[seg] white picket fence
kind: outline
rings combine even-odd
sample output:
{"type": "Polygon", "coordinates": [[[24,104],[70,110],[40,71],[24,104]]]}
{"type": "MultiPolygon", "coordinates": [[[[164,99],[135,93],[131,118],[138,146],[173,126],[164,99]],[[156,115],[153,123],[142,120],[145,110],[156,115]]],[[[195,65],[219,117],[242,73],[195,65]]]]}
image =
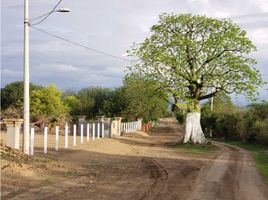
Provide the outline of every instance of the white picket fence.
{"type": "MultiPolygon", "coordinates": [[[[109,133],[109,128],[105,130],[105,126],[104,123],[96,122],[98,123],[87,123],[86,126],[86,136],[84,133],[84,124],[81,124],[79,128],[80,128],[80,144],[84,143],[84,138],[86,138],[86,141],[89,141],[91,137],[93,141],[97,135],[97,139],[103,138],[105,137],[105,133],[109,133]]],[[[31,127],[30,138],[30,155],[34,155],[34,151],[35,141],[34,142],[35,134],[35,129],[31,127]]],[[[64,131],[64,148],[68,148],[69,146],[69,127],[67,123],[66,123],[64,131]]],[[[44,151],[43,149],[44,154],[47,154],[48,140],[48,128],[46,127],[44,129],[43,135],[44,137],[43,142],[44,151]]],[[[58,151],[59,149],[59,133],[60,131],[59,126],[55,126],[55,150],[58,151]]],[[[77,140],[77,125],[73,124],[73,140],[72,142],[74,147],[77,143],[76,138],[77,140]]]]}
{"type": "Polygon", "coordinates": [[[137,132],[135,131],[141,130],[142,126],[141,122],[139,121],[134,121],[132,122],[127,122],[121,123],[120,132],[122,132],[122,131],[126,133],[137,132]]]}
{"type": "MultiPolygon", "coordinates": [[[[106,128],[104,123],[96,122],[94,123],[80,124],[80,128],[75,124],[70,127],[66,122],[65,128],[61,131],[65,134],[64,135],[60,137],[64,137],[64,148],[68,148],[71,142],[73,146],[77,146],[77,130],[80,130],[80,144],[84,144],[84,141],[89,141],[91,137],[93,141],[96,139],[104,138],[106,134],[107,135],[110,135],[110,127],[106,128]],[[70,138],[69,135],[71,129],[73,130],[72,135],[72,141],[69,141],[70,138]]],[[[123,132],[127,133],[135,132],[142,129],[142,125],[141,121],[132,121],[134,122],[129,122],[121,123],[120,128],[120,132],[125,131],[123,132]]],[[[49,128],[45,127],[43,133],[43,153],[47,155],[48,149],[48,129],[49,128]]],[[[35,137],[35,129],[31,127],[30,138],[30,155],[34,155],[35,137]]],[[[59,136],[60,130],[59,126],[56,126],[54,132],[55,130],[55,137],[54,134],[55,140],[55,151],[59,151],[59,136]]]]}

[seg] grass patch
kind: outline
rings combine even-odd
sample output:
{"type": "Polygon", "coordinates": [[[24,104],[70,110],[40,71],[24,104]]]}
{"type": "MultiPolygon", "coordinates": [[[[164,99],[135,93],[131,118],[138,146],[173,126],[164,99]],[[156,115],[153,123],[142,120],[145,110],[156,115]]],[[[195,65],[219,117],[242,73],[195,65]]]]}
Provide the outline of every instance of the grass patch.
{"type": "Polygon", "coordinates": [[[176,148],[179,150],[186,153],[197,154],[208,154],[215,153],[219,148],[217,146],[210,144],[192,144],[186,143],[188,144],[178,144],[177,143],[176,148]]]}
{"type": "Polygon", "coordinates": [[[57,160],[51,158],[39,157],[33,157],[33,158],[36,162],[40,162],[50,164],[56,164],[57,162],[57,160]]]}
{"type": "Polygon", "coordinates": [[[46,177],[43,177],[43,181],[47,183],[51,183],[52,182],[52,178],[48,176],[44,176],[46,177]]]}
{"type": "Polygon", "coordinates": [[[266,184],[268,184],[268,146],[266,145],[259,144],[253,143],[245,143],[237,141],[232,141],[216,140],[218,141],[236,146],[243,148],[253,153],[256,164],[266,184]]]}
{"type": "Polygon", "coordinates": [[[67,171],[63,173],[63,176],[66,177],[73,176],[77,176],[78,175],[77,171],[67,171]]]}

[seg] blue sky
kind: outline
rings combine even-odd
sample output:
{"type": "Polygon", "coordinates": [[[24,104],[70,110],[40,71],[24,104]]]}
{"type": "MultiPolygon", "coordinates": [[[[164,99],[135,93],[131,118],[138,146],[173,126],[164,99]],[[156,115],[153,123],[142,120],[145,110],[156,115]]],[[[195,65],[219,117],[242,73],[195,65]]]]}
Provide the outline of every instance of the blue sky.
{"type": "MultiPolygon", "coordinates": [[[[60,6],[71,8],[71,13],[54,13],[38,27],[52,33],[96,49],[124,58],[126,52],[134,42],[140,42],[150,35],[150,27],[158,21],[158,15],[164,12],[203,14],[208,16],[220,18],[230,18],[248,32],[248,36],[259,49],[253,56],[257,59],[257,67],[262,73],[264,80],[268,81],[268,0],[162,0],[93,0],[89,1],[83,0],[63,0],[60,6]]],[[[68,89],[77,90],[81,88],[93,86],[114,87],[120,86],[128,63],[124,61],[92,52],[57,39],[31,28],[30,33],[30,79],[32,83],[43,85],[54,83],[63,90],[68,89]]],[[[23,1],[13,0],[1,0],[1,88],[13,81],[23,79],[23,1]]],[[[30,18],[34,18],[50,11],[59,0],[30,0],[30,18]]],[[[261,99],[268,100],[267,85],[260,90],[261,99]]],[[[244,97],[234,98],[235,102],[245,104],[244,97]]]]}

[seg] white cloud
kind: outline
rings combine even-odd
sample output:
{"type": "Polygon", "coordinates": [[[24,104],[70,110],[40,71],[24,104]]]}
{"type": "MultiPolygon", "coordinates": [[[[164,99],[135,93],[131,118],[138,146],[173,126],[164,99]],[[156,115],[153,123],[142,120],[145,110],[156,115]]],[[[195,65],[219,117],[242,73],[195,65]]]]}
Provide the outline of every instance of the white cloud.
{"type": "MultiPolygon", "coordinates": [[[[40,25],[40,28],[71,40],[102,51],[119,56],[126,56],[126,49],[129,49],[133,42],[140,42],[150,35],[149,28],[158,21],[158,15],[164,12],[169,13],[182,13],[205,14],[212,17],[229,17],[248,32],[249,36],[257,46],[258,50],[254,55],[260,64],[256,66],[267,74],[267,70],[264,66],[268,65],[267,55],[268,49],[268,1],[266,0],[191,0],[148,0],[144,1],[138,0],[94,0],[90,1],[78,0],[65,0],[61,5],[72,9],[71,13],[55,13],[40,25]]],[[[41,84],[46,84],[53,82],[63,88],[78,88],[96,85],[113,87],[121,84],[124,70],[129,63],[92,52],[65,42],[31,29],[30,34],[30,53],[31,81],[41,84]]],[[[2,73],[6,75],[2,80],[3,85],[22,77],[23,49],[23,3],[16,0],[5,0],[1,2],[2,27],[1,40],[3,49],[2,52],[2,73]]],[[[31,17],[36,17],[50,10],[57,1],[38,0],[30,2],[30,13],[31,17]]],[[[267,75],[265,80],[268,81],[267,75]]]]}
{"type": "Polygon", "coordinates": [[[81,69],[72,65],[68,64],[60,64],[57,63],[53,64],[42,64],[35,66],[32,67],[33,70],[38,70],[39,72],[42,71],[46,71],[56,73],[70,73],[82,71],[81,69]]]}
{"type": "MultiPolygon", "coordinates": [[[[249,38],[257,45],[264,45],[268,47],[268,27],[264,28],[255,29],[253,30],[248,33],[249,38]]],[[[267,53],[268,55],[268,52],[267,53]]]]}

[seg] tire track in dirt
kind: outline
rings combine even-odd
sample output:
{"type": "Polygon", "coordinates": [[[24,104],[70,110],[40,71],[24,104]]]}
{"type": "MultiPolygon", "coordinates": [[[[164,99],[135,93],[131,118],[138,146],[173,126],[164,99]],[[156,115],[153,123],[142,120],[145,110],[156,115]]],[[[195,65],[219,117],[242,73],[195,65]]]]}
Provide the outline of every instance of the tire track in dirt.
{"type": "Polygon", "coordinates": [[[148,189],[142,196],[139,200],[158,200],[165,199],[168,193],[168,172],[156,159],[149,157],[144,156],[141,152],[141,151],[134,147],[132,147],[132,150],[137,154],[142,156],[141,161],[145,169],[149,171],[150,175],[150,178],[154,180],[148,189]]]}
{"type": "Polygon", "coordinates": [[[167,192],[168,183],[167,185],[168,175],[168,173],[163,166],[154,159],[145,157],[143,158],[142,159],[142,163],[144,164],[145,168],[149,170],[150,172],[150,178],[154,179],[152,184],[142,197],[139,199],[142,200],[146,199],[151,200],[160,200],[165,198],[167,194],[168,190],[167,192]]]}

